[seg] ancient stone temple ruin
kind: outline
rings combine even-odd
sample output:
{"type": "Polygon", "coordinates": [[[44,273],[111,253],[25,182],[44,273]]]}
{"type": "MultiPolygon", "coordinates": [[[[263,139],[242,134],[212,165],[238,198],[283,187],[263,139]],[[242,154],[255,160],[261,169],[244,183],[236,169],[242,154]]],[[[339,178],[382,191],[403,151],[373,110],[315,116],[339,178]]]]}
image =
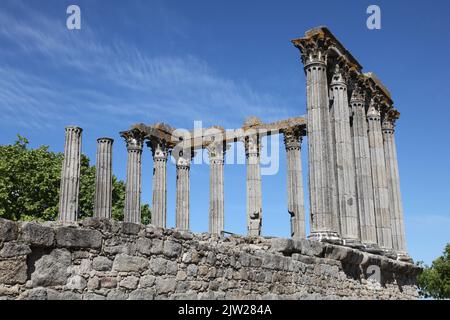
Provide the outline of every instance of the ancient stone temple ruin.
{"type": "Polygon", "coordinates": [[[249,117],[241,128],[229,130],[216,126],[198,131],[177,129],[162,123],[152,125],[138,124],[120,133],[125,142],[127,151],[126,192],[123,223],[111,220],[112,187],[112,138],[99,138],[97,153],[94,217],[77,223],[82,128],[66,127],[65,159],[62,170],[59,222],[46,225],[0,221],[0,296],[14,298],[151,299],[204,298],[211,299],[260,298],[307,299],[336,298],[417,298],[416,279],[418,271],[407,254],[394,129],[399,116],[389,92],[374,73],[364,73],[360,64],[326,27],[320,27],[306,32],[305,36],[291,42],[299,50],[306,78],[307,116],[266,123],[255,117],[249,117]],[[263,218],[260,159],[263,137],[277,134],[283,135],[287,162],[287,219],[291,220],[291,239],[265,238],[261,233],[263,218]],[[228,235],[224,228],[224,158],[231,143],[244,142],[246,159],[247,204],[246,209],[247,235],[228,235]],[[210,176],[209,211],[209,232],[198,236],[190,232],[190,168],[195,154],[204,150],[208,153],[210,176]],[[141,193],[142,153],[147,145],[153,156],[152,221],[148,227],[141,224],[141,193]],[[167,166],[172,155],[176,166],[176,229],[167,229],[167,166]],[[301,154],[303,139],[307,137],[310,229],[307,233],[301,154]],[[50,267],[52,261],[59,266],[57,272],[50,267]]]}

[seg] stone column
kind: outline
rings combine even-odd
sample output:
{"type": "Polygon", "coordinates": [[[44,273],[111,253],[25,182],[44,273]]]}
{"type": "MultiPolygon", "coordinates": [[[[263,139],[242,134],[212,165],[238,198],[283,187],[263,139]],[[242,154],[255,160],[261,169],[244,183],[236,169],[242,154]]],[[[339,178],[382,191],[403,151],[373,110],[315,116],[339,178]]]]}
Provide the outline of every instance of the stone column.
{"type": "Polygon", "coordinates": [[[190,150],[180,151],[176,160],[176,168],[177,174],[176,179],[176,228],[183,230],[189,230],[190,201],[190,179],[189,175],[192,156],[190,150]]]}
{"type": "Polygon", "coordinates": [[[381,249],[388,250],[392,249],[392,242],[391,221],[389,209],[389,195],[388,190],[383,139],[381,125],[381,117],[380,112],[377,108],[373,97],[367,114],[369,129],[369,140],[370,154],[374,195],[375,218],[378,244],[381,249]]]}
{"type": "Polygon", "coordinates": [[[261,236],[262,216],[262,200],[260,160],[260,150],[261,148],[259,135],[257,134],[245,136],[244,141],[247,163],[246,185],[247,191],[247,227],[249,236],[261,236]]]}
{"type": "Polygon", "coordinates": [[[327,74],[327,48],[323,43],[311,42],[304,44],[297,44],[302,53],[302,58],[305,68],[307,87],[307,107],[309,166],[309,185],[311,220],[311,233],[310,238],[321,241],[340,242],[339,231],[337,196],[335,169],[335,161],[332,143],[332,138],[329,105],[327,74]]]}
{"type": "Polygon", "coordinates": [[[220,235],[223,230],[224,232],[224,164],[225,150],[223,142],[214,142],[208,145],[207,150],[209,154],[210,166],[210,193],[209,216],[209,231],[211,234],[220,235]]]}
{"type": "Polygon", "coordinates": [[[302,239],[306,237],[305,213],[304,202],[304,196],[302,170],[301,147],[302,139],[305,133],[300,128],[292,128],[284,131],[284,141],[287,154],[287,181],[288,203],[288,209],[291,219],[291,236],[296,239],[302,239]]]}
{"type": "Polygon", "coordinates": [[[148,143],[148,145],[152,151],[154,167],[153,171],[152,200],[152,224],[158,227],[166,228],[167,214],[167,160],[170,152],[169,147],[166,142],[153,138],[148,143]]]}
{"type": "Polygon", "coordinates": [[[397,153],[394,133],[395,129],[395,122],[396,118],[389,115],[387,115],[382,124],[386,165],[388,181],[389,201],[389,205],[391,216],[391,228],[392,232],[393,248],[397,253],[399,260],[411,260],[407,253],[405,232],[404,223],[402,199],[400,189],[400,182],[397,157],[397,153]]]}
{"type": "Polygon", "coordinates": [[[355,158],[356,185],[358,210],[359,214],[361,243],[369,248],[373,248],[377,246],[377,239],[375,215],[374,202],[374,196],[369,144],[367,118],[365,108],[365,99],[361,92],[361,89],[357,87],[352,91],[351,104],[353,115],[353,128],[352,132],[353,138],[353,146],[355,158]]]}
{"type": "Polygon", "coordinates": [[[355,166],[350,125],[350,116],[348,98],[347,85],[344,79],[341,71],[339,65],[336,66],[330,87],[332,122],[332,126],[334,133],[334,144],[336,160],[336,169],[340,224],[341,236],[345,245],[352,245],[360,243],[359,236],[359,223],[356,198],[355,166]]]}
{"type": "Polygon", "coordinates": [[[112,197],[112,148],[114,140],[109,138],[101,138],[97,140],[96,174],[96,178],[94,210],[94,217],[111,219],[112,197]]]}
{"type": "Polygon", "coordinates": [[[65,128],[65,136],[64,159],[62,166],[60,189],[59,218],[59,221],[66,222],[72,222],[77,220],[78,210],[79,193],[80,175],[81,155],[82,129],[75,126],[70,126],[65,128]]]}
{"type": "Polygon", "coordinates": [[[127,165],[126,188],[124,212],[124,221],[126,222],[141,223],[141,197],[142,179],[141,175],[142,165],[142,154],[144,137],[138,130],[121,133],[121,136],[126,140],[128,154],[127,165]]]}

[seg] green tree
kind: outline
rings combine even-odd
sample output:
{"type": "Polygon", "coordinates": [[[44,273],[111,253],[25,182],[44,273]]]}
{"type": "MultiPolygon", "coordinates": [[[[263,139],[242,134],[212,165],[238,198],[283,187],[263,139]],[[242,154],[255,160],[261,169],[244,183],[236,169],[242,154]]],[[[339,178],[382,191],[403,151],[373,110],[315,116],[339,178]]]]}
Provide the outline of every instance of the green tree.
{"type": "MultiPolygon", "coordinates": [[[[12,145],[0,146],[0,217],[12,220],[30,220],[47,221],[56,220],[58,213],[60,179],[63,154],[50,152],[47,146],[42,146],[36,149],[28,149],[29,141],[18,134],[18,140],[12,145]]],[[[79,219],[85,218],[93,215],[95,184],[95,166],[90,166],[89,158],[83,154],[81,158],[81,165],[79,207],[79,219]]],[[[113,175],[112,204],[112,215],[114,219],[122,220],[125,194],[125,184],[113,175]]],[[[142,208],[142,223],[149,224],[151,217],[151,212],[149,206],[145,204],[142,208]]]]}
{"type": "Polygon", "coordinates": [[[418,281],[419,287],[421,291],[421,295],[426,298],[445,299],[450,298],[450,243],[446,245],[444,250],[443,255],[434,260],[431,267],[424,265],[422,261],[417,264],[425,269],[423,271],[419,276],[418,281]]]}

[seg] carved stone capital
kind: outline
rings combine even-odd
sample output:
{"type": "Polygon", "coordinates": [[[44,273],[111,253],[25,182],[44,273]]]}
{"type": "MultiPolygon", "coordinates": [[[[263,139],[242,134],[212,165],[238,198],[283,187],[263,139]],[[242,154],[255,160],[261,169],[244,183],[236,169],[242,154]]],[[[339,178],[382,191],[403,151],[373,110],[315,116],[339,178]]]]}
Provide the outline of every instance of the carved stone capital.
{"type": "Polygon", "coordinates": [[[139,130],[135,129],[132,129],[132,130],[120,133],[121,137],[125,140],[128,152],[129,151],[142,151],[145,138],[145,134],[139,130]]]}
{"type": "Polygon", "coordinates": [[[378,103],[376,101],[375,97],[372,97],[367,114],[367,117],[369,121],[380,121],[381,119],[381,114],[380,112],[378,103]]]}
{"type": "Polygon", "coordinates": [[[294,46],[300,50],[302,62],[306,68],[312,64],[321,64],[326,65],[328,53],[328,49],[331,44],[331,42],[329,38],[322,34],[318,34],[311,37],[299,39],[293,41],[294,46]]]}
{"type": "Polygon", "coordinates": [[[177,169],[188,169],[190,168],[192,159],[195,157],[196,153],[194,152],[190,149],[183,149],[175,147],[172,152],[173,157],[175,158],[176,164],[177,169]]]}
{"type": "Polygon", "coordinates": [[[260,137],[256,134],[254,135],[249,135],[244,137],[244,143],[246,155],[248,158],[250,155],[259,156],[260,154],[261,148],[260,137]]]}
{"type": "Polygon", "coordinates": [[[284,131],[284,141],[285,147],[287,151],[294,150],[299,150],[301,149],[301,145],[303,138],[306,134],[304,129],[301,129],[297,127],[295,128],[290,128],[284,131]]]}
{"type": "Polygon", "coordinates": [[[223,141],[216,141],[218,142],[213,141],[207,145],[206,150],[207,150],[210,161],[211,162],[219,163],[223,163],[225,158],[226,150],[227,149],[224,144],[223,141]]]}
{"type": "Polygon", "coordinates": [[[382,125],[382,129],[384,133],[390,134],[394,134],[396,122],[399,118],[400,114],[396,109],[390,109],[385,115],[383,119],[382,125]]]}
{"type": "Polygon", "coordinates": [[[346,79],[344,76],[345,73],[343,71],[339,65],[340,64],[336,64],[335,67],[332,78],[331,82],[331,86],[341,86],[347,88],[346,79]]]}
{"type": "Polygon", "coordinates": [[[360,106],[364,106],[365,102],[365,98],[364,93],[361,87],[357,85],[356,84],[352,92],[351,99],[351,104],[353,105],[360,106]]]}
{"type": "Polygon", "coordinates": [[[171,150],[169,144],[165,141],[152,137],[147,143],[147,147],[151,148],[153,159],[155,161],[167,161],[169,155],[171,150]]]}

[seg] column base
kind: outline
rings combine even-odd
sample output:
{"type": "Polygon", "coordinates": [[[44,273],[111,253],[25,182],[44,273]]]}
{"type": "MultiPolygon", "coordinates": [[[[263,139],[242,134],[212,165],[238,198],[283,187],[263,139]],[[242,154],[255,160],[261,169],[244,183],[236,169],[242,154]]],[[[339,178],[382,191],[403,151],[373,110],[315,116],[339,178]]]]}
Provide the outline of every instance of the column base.
{"type": "Polygon", "coordinates": [[[363,248],[362,250],[369,253],[374,254],[380,255],[383,254],[384,250],[380,248],[377,244],[371,243],[367,244],[363,244],[363,248]]]}
{"type": "Polygon", "coordinates": [[[383,255],[391,259],[396,260],[397,260],[397,253],[391,249],[381,249],[382,251],[382,255],[383,255]]]}
{"type": "Polygon", "coordinates": [[[355,239],[342,239],[342,244],[345,246],[356,249],[360,249],[360,250],[364,249],[364,245],[359,241],[361,240],[355,239]]]}
{"type": "Polygon", "coordinates": [[[398,252],[397,255],[397,260],[399,261],[413,264],[414,262],[412,258],[406,253],[402,252],[398,252]]]}
{"type": "Polygon", "coordinates": [[[322,242],[329,242],[327,243],[342,245],[343,241],[336,232],[331,232],[326,231],[322,232],[312,232],[308,237],[309,240],[312,240],[322,242]]]}

